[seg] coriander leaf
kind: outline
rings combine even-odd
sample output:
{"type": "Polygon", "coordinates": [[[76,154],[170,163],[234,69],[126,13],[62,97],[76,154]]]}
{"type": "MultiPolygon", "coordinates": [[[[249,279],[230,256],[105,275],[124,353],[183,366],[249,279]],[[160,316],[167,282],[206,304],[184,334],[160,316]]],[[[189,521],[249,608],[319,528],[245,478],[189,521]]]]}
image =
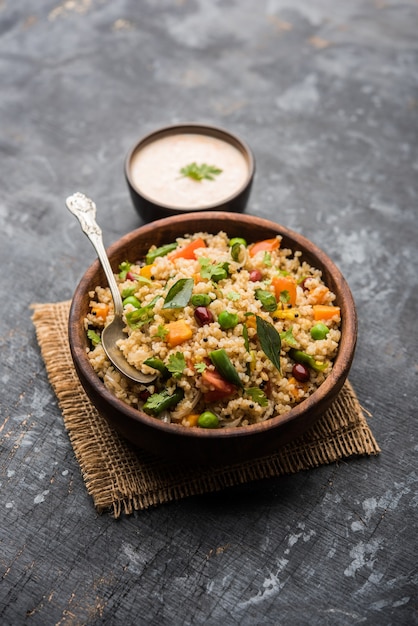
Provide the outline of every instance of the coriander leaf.
{"type": "Polygon", "coordinates": [[[241,296],[238,293],[231,291],[227,293],[227,299],[232,300],[230,301],[235,301],[239,300],[241,296]]]}
{"type": "Polygon", "coordinates": [[[294,348],[298,348],[298,343],[294,337],[293,334],[293,330],[292,332],[293,327],[292,327],[286,331],[281,332],[280,335],[281,341],[294,348]]]}
{"type": "Polygon", "coordinates": [[[218,282],[223,279],[227,278],[229,265],[227,262],[212,263],[211,260],[205,257],[199,257],[198,261],[201,269],[200,272],[202,278],[218,282]]]}
{"type": "Polygon", "coordinates": [[[159,338],[163,340],[165,339],[169,331],[167,329],[164,325],[160,324],[159,323],[156,334],[151,337],[154,338],[159,338]]]}
{"type": "Polygon", "coordinates": [[[260,301],[264,310],[271,312],[275,311],[277,308],[277,302],[276,298],[272,292],[265,290],[260,289],[256,289],[255,294],[256,299],[260,301]]]}
{"type": "Polygon", "coordinates": [[[250,396],[253,401],[257,403],[262,407],[264,407],[268,405],[268,400],[266,395],[263,390],[257,387],[252,387],[254,388],[247,388],[245,391],[246,394],[250,396]]]}
{"type": "Polygon", "coordinates": [[[263,262],[265,266],[270,267],[272,266],[271,258],[271,254],[269,252],[265,251],[263,259],[263,262]]]}
{"type": "Polygon", "coordinates": [[[213,181],[216,175],[222,174],[222,170],[213,165],[208,165],[204,163],[199,165],[195,162],[193,162],[180,169],[180,173],[181,173],[183,177],[188,177],[196,181],[200,181],[204,179],[213,181]]]}
{"type": "Polygon", "coordinates": [[[154,415],[159,415],[162,411],[167,410],[172,408],[176,405],[182,400],[184,396],[184,391],[181,389],[177,389],[171,396],[166,388],[163,391],[159,393],[155,393],[148,397],[146,401],[143,406],[143,410],[147,413],[150,413],[154,415]]]}
{"type": "Polygon", "coordinates": [[[101,343],[101,338],[99,334],[95,331],[91,329],[90,328],[87,332],[87,336],[90,340],[92,344],[94,347],[101,343]]]}
{"type": "Polygon", "coordinates": [[[281,340],[280,335],[273,325],[256,315],[257,335],[262,349],[266,355],[280,373],[281,370],[280,357],[281,345],[281,340]]]}
{"type": "Polygon", "coordinates": [[[122,282],[126,280],[126,276],[130,269],[131,265],[132,264],[124,260],[119,266],[119,278],[122,282]]]}
{"type": "Polygon", "coordinates": [[[194,369],[200,374],[204,372],[207,367],[205,363],[204,362],[194,363],[194,369]]]}
{"type": "Polygon", "coordinates": [[[168,361],[167,368],[170,373],[176,378],[180,378],[186,366],[185,357],[180,351],[175,354],[171,354],[168,361]]]}
{"type": "Polygon", "coordinates": [[[280,302],[286,304],[290,302],[290,294],[288,290],[284,290],[280,292],[280,302]]]}
{"type": "Polygon", "coordinates": [[[184,308],[188,303],[192,294],[194,283],[193,278],[183,278],[176,281],[169,290],[166,297],[164,302],[163,309],[175,309],[184,308]]]}

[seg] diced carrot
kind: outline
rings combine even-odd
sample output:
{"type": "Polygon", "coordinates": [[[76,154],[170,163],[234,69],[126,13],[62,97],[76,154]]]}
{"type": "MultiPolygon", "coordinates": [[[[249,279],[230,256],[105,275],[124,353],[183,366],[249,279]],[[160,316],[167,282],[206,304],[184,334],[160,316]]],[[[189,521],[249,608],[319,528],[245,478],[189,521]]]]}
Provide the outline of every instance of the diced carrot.
{"type": "Polygon", "coordinates": [[[340,315],[340,307],[329,305],[323,305],[317,304],[319,305],[313,305],[314,320],[328,320],[340,315]]]}
{"type": "Polygon", "coordinates": [[[197,249],[206,247],[205,241],[201,238],[196,238],[198,239],[192,241],[185,246],[177,249],[171,253],[169,253],[168,258],[171,260],[179,258],[188,259],[195,259],[195,252],[197,249]]]}
{"type": "Polygon", "coordinates": [[[151,277],[151,271],[153,266],[154,265],[151,264],[141,267],[140,272],[139,272],[142,277],[150,279],[151,277]]]}
{"type": "Polygon", "coordinates": [[[204,400],[208,402],[212,402],[220,400],[233,394],[236,390],[236,386],[222,378],[218,372],[206,369],[202,374],[202,380],[209,389],[204,395],[204,400]]]}
{"type": "Polygon", "coordinates": [[[168,331],[166,336],[166,340],[168,344],[172,347],[176,346],[188,340],[193,336],[193,332],[189,325],[183,320],[179,320],[168,323],[164,328],[168,331]]]}
{"type": "Polygon", "coordinates": [[[249,247],[249,253],[251,257],[254,257],[258,252],[263,251],[270,252],[279,248],[280,246],[280,240],[277,238],[273,238],[271,239],[263,240],[258,242],[254,244],[249,247]]]}
{"type": "Polygon", "coordinates": [[[329,294],[329,289],[324,285],[318,285],[310,294],[309,301],[313,304],[323,304],[327,301],[329,294]]]}
{"type": "Polygon", "coordinates": [[[104,321],[105,321],[108,315],[109,311],[109,305],[102,303],[95,305],[92,308],[92,314],[104,321]]]}
{"type": "Polygon", "coordinates": [[[248,328],[256,329],[256,316],[254,315],[248,315],[245,322],[248,328]]]}
{"type": "Polygon", "coordinates": [[[297,287],[296,282],[293,277],[289,276],[276,276],[272,278],[272,284],[274,288],[277,301],[280,302],[284,302],[292,305],[292,308],[296,303],[297,287]]]}
{"type": "Polygon", "coordinates": [[[301,389],[306,390],[307,386],[306,383],[304,383],[297,381],[294,377],[290,377],[288,381],[291,386],[288,390],[289,390],[289,392],[293,397],[296,401],[299,400],[299,394],[298,390],[301,389]]]}
{"type": "Polygon", "coordinates": [[[190,414],[185,417],[184,417],[182,421],[182,425],[186,427],[193,427],[197,426],[198,421],[199,417],[199,414],[190,414]]]}

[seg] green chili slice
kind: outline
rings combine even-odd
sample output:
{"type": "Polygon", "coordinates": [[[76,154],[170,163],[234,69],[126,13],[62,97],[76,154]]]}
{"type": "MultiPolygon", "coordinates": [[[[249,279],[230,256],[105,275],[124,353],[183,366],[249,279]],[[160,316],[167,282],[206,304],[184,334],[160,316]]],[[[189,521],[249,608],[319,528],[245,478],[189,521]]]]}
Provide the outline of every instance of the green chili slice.
{"type": "Polygon", "coordinates": [[[150,357],[144,361],[144,364],[155,369],[160,372],[162,380],[163,379],[167,379],[170,375],[170,373],[168,369],[162,360],[156,357],[150,357]]]}
{"type": "Polygon", "coordinates": [[[218,372],[224,379],[233,384],[243,389],[243,384],[236,369],[230,360],[224,348],[218,349],[209,353],[209,356],[213,364],[218,372]]]}
{"type": "Polygon", "coordinates": [[[153,313],[153,309],[156,303],[161,296],[158,295],[148,304],[141,307],[130,312],[126,313],[126,320],[129,326],[134,329],[139,328],[146,324],[152,320],[154,315],[153,313]]]}
{"type": "Polygon", "coordinates": [[[306,365],[312,369],[317,372],[323,372],[328,366],[327,362],[323,362],[317,361],[310,355],[300,350],[294,349],[293,348],[289,350],[289,356],[295,361],[302,364],[306,365]]]}
{"type": "Polygon", "coordinates": [[[153,250],[149,250],[145,258],[145,262],[148,266],[153,263],[157,257],[161,257],[165,256],[169,253],[174,250],[178,247],[178,242],[167,244],[159,247],[153,250]]]}

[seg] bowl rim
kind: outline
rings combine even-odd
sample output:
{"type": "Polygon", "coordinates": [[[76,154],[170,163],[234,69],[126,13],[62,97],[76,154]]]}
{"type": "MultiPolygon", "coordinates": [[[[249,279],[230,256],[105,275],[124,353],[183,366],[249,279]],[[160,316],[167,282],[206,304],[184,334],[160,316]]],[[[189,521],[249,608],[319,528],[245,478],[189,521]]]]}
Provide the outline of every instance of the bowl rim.
{"type": "MultiPolygon", "coordinates": [[[[236,428],[206,429],[186,428],[182,425],[163,422],[125,403],[110,392],[96,373],[88,359],[85,347],[79,343],[85,331],[82,324],[73,324],[72,320],[80,320],[83,300],[88,291],[88,285],[101,267],[97,258],[85,271],[74,292],[70,307],[68,322],[68,336],[72,357],[77,369],[79,368],[91,387],[100,390],[100,395],[114,410],[123,412],[129,419],[169,435],[180,435],[189,439],[237,439],[274,429],[290,422],[295,423],[306,415],[307,405],[313,411],[335,386],[340,390],[348,374],[354,355],[357,338],[358,323],[356,307],[349,285],[337,266],[323,250],[305,236],[274,221],[248,214],[238,214],[221,211],[208,211],[203,214],[190,212],[160,219],[141,226],[127,233],[114,242],[106,249],[112,263],[112,257],[119,249],[133,238],[142,238],[152,240],[152,232],[156,226],[162,228],[173,224],[180,225],[186,223],[195,216],[203,226],[209,226],[211,221],[218,219],[225,221],[230,217],[235,222],[256,223],[259,227],[274,231],[295,243],[295,249],[306,248],[333,276],[339,287],[343,308],[350,314],[342,316],[342,331],[337,355],[331,372],[322,384],[307,398],[287,412],[270,418],[262,422],[236,428]]],[[[189,232],[186,226],[182,233],[189,232]]],[[[210,230],[202,228],[205,233],[210,230]]]]}
{"type": "Polygon", "coordinates": [[[189,214],[195,212],[216,210],[240,196],[252,182],[255,172],[255,156],[248,143],[236,134],[221,126],[197,122],[183,122],[181,123],[164,126],[154,129],[135,141],[126,155],[124,163],[124,174],[129,185],[136,194],[145,201],[162,209],[180,214],[189,214]],[[177,134],[204,134],[222,140],[236,147],[243,155],[247,163],[248,169],[246,179],[236,191],[221,200],[211,204],[206,204],[200,207],[187,207],[175,206],[161,202],[143,192],[135,183],[131,174],[131,162],[135,153],[155,140],[177,134]]]}

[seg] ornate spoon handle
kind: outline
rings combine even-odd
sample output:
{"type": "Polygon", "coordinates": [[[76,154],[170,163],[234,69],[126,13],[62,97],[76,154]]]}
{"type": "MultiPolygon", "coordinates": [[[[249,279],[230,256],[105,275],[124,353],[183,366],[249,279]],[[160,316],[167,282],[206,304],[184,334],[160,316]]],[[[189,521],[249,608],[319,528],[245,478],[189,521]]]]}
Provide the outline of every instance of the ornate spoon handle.
{"type": "Polygon", "coordinates": [[[70,212],[74,214],[80,223],[82,229],[94,247],[106,275],[114,303],[115,315],[121,316],[123,312],[123,308],[121,296],[111,267],[103,244],[102,231],[96,221],[96,205],[92,200],[80,192],[77,192],[70,196],[66,200],[66,205],[70,212]]]}

